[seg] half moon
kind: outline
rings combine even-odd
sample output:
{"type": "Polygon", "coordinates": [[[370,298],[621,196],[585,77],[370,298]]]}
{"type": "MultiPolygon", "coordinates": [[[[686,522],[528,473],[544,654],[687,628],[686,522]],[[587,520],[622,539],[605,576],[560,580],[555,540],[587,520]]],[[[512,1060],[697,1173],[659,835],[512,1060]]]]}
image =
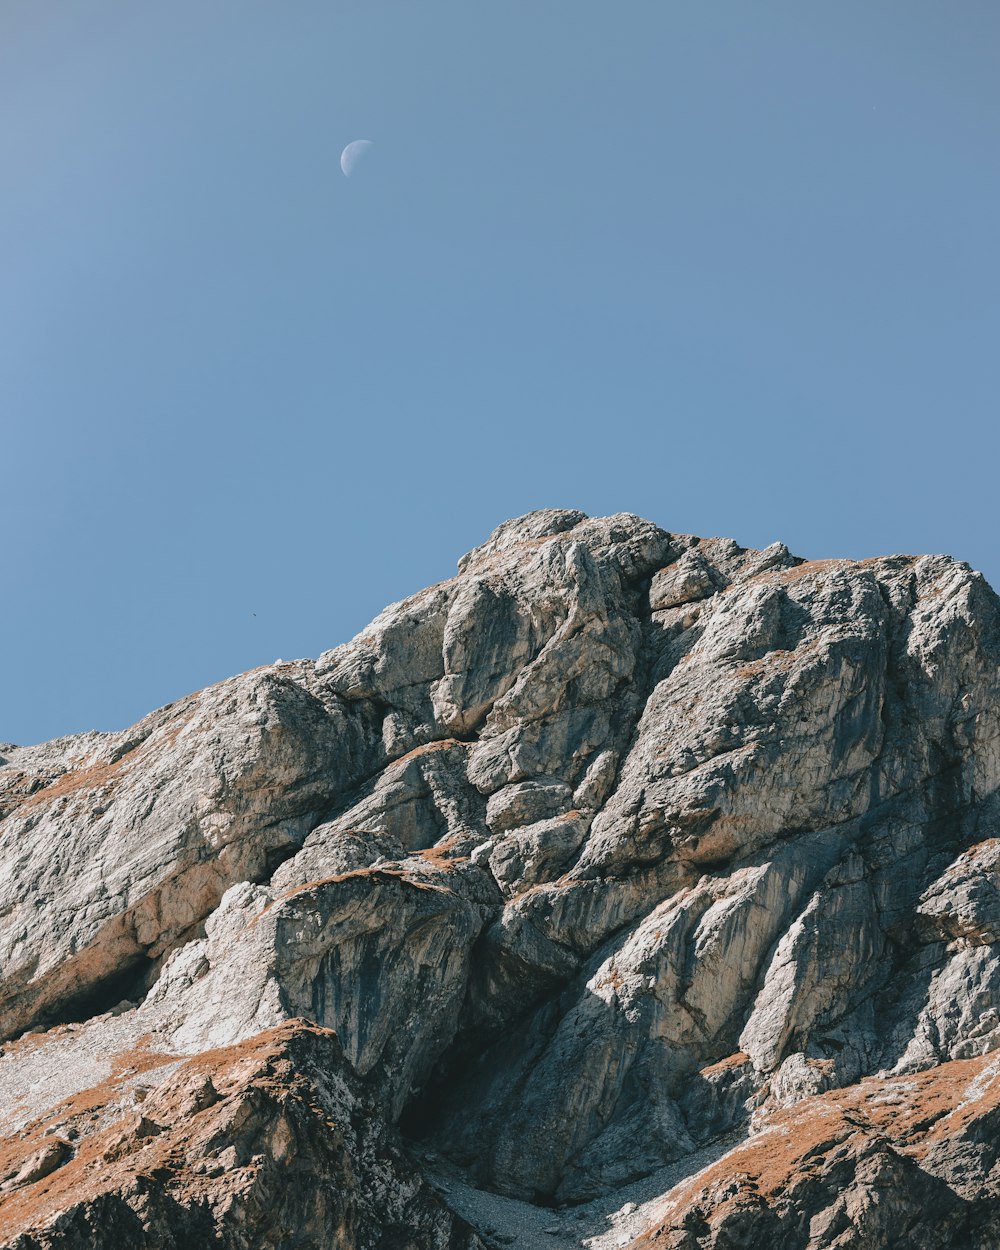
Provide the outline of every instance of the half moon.
{"type": "Polygon", "coordinates": [[[351,177],[354,168],[367,152],[372,145],[371,141],[364,139],[360,139],[351,142],[345,146],[341,154],[340,161],[341,169],[346,177],[351,177]]]}

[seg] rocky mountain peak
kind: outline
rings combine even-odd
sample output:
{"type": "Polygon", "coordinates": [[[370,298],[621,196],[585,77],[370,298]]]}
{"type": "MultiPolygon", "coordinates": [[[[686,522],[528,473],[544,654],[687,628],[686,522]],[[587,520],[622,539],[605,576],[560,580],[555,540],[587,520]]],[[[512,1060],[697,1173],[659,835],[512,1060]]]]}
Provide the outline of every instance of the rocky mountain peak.
{"type": "Polygon", "coordinates": [[[126,730],[0,748],[0,1122],[0,1239],[17,1250],[89,1247],[340,1247],[344,1250],[531,1247],[994,1247],[1000,1240],[998,1129],[1000,1014],[1000,601],[978,573],[945,555],[802,561],[779,542],[763,550],[667,532],[640,518],[548,509],[506,522],[459,562],[457,576],[389,607],[353,640],[314,659],[272,664],[183,698],[126,730]]]}

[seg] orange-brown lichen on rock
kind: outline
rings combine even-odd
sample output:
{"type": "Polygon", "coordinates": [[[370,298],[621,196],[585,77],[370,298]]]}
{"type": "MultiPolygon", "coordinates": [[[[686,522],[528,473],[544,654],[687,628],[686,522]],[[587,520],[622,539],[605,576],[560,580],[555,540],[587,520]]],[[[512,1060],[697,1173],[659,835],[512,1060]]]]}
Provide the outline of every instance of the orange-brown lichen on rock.
{"type": "Polygon", "coordinates": [[[733,1054],[706,1066],[700,1069],[700,1075],[707,1076],[724,1072],[741,1067],[748,1062],[749,1057],[746,1053],[739,1051],[733,1054]]]}
{"type": "Polygon", "coordinates": [[[183,1063],[144,1099],[140,1113],[114,1105],[114,1081],[61,1109],[40,1138],[35,1125],[0,1162],[3,1173],[14,1173],[0,1202],[0,1234],[4,1245],[118,1248],[117,1229],[138,1220],[146,1229],[149,1245],[179,1248],[189,1244],[272,1245],[294,1229],[297,1244],[361,1250],[377,1241],[394,1222],[425,1238],[420,1245],[474,1249],[479,1243],[420,1180],[381,1124],[376,1096],[354,1080],[333,1034],[304,1021],[291,1021],[243,1043],[204,1053],[183,1063]],[[38,1167],[18,1181],[18,1161],[38,1158],[38,1167]],[[57,1218],[63,1233],[52,1243],[47,1230],[57,1218]],[[54,1157],[48,1170],[40,1157],[46,1150],[54,1157]],[[51,1136],[57,1121],[68,1136],[51,1136]]]}
{"type": "Polygon", "coordinates": [[[416,853],[428,863],[444,869],[453,864],[467,861],[469,857],[458,848],[463,848],[467,843],[467,837],[457,833],[450,835],[431,846],[416,853]]]}
{"type": "MultiPolygon", "coordinates": [[[[990,1245],[977,1238],[1000,1231],[1000,1181],[970,1187],[963,1168],[942,1145],[988,1139],[992,1166],[1000,1155],[1000,1063],[994,1055],[950,1062],[925,1072],[862,1081],[859,1085],[810,1098],[789,1109],[770,1113],[758,1133],[670,1192],[652,1228],[632,1243],[634,1249],[728,1245],[724,1232],[736,1214],[753,1209],[755,1222],[769,1226],[760,1213],[766,1208],[773,1216],[773,1231],[823,1222],[831,1207],[855,1205],[855,1218],[862,1218],[863,1171],[873,1156],[895,1160],[894,1171],[935,1196],[936,1205],[929,1203],[921,1216],[931,1236],[956,1236],[959,1229],[968,1227],[968,1247],[990,1245]],[[943,1231],[933,1232],[935,1218],[941,1220],[943,1231]],[[970,1199],[981,1204],[982,1210],[971,1210],[970,1199]]],[[[857,1244],[891,1247],[902,1242],[879,1240],[875,1231],[856,1230],[870,1238],[857,1244]]],[[[802,1246],[826,1245],[805,1238],[802,1246]]],[[[914,1187],[913,1197],[920,1201],[920,1190],[914,1187]]]]}

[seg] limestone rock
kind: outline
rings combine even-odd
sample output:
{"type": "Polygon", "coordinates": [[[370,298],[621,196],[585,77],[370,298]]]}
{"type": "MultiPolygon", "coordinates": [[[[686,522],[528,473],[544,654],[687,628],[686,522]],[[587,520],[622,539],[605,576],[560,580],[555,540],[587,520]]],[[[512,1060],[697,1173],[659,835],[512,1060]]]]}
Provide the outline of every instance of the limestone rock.
{"type": "Polygon", "coordinates": [[[1000,1091],[996,1059],[948,1063],[910,1079],[866,1080],[850,1089],[807,1099],[790,1110],[773,1114],[754,1136],[697,1175],[675,1187],[661,1203],[649,1230],[629,1243],[630,1250],[718,1250],[739,1245],[769,1245],[778,1250],[827,1250],[849,1246],[885,1250],[904,1245],[929,1250],[942,1245],[987,1250],[1000,1238],[1000,1190],[996,1181],[998,1102],[1000,1091]]]}
{"type": "Polygon", "coordinates": [[[64,1142],[33,1147],[45,1124],[29,1123],[14,1148],[29,1155],[0,1205],[0,1238],[13,1250],[132,1250],[210,1245],[228,1248],[298,1246],[319,1249],[335,1245],[354,1250],[393,1245],[408,1250],[484,1250],[472,1230],[449,1212],[391,1139],[380,1117],[380,1098],[353,1074],[333,1034],[300,1021],[259,1034],[250,1044],[209,1052],[179,1065],[166,1055],[138,1055],[155,1087],[143,1100],[144,1115],[129,1114],[130,1092],[111,1082],[61,1106],[55,1117],[76,1139],[75,1155],[64,1142]],[[204,1099],[205,1083],[211,1082],[213,1099],[204,1099]]]}
{"type": "Polygon", "coordinates": [[[491,1210],[482,1245],[563,1237],[561,1222],[534,1223],[530,1205],[615,1203],[614,1236],[679,1247],[891,1245],[901,1228],[912,1245],[995,1245],[993,1058],[1000,1044],[1000,602],[978,574],[945,556],[802,562],[779,543],[755,552],[728,540],[669,534],[640,518],[548,510],[508,522],[460,561],[457,576],[388,608],[356,638],[316,659],[279,663],[197,692],[124,731],[0,749],[0,1131],[0,1216],[9,1246],[325,1245],[471,1248],[479,1243],[448,1207],[491,1210]],[[451,1179],[430,1191],[399,1135],[430,1151],[451,1179]],[[278,1220],[300,1240],[282,1243],[278,1220]]]}

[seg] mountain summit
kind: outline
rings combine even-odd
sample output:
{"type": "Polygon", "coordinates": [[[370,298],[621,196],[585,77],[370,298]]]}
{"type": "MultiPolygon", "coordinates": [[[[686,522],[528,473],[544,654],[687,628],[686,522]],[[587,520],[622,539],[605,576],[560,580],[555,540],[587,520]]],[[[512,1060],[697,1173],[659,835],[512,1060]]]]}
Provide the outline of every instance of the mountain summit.
{"type": "Polygon", "coordinates": [[[664,531],[643,519],[547,509],[506,523],[459,562],[457,576],[388,608],[354,640],[313,660],[272,664],[186,697],[121,733],[92,733],[31,747],[0,746],[0,1245],[15,1250],[480,1250],[485,1247],[689,1250],[996,1247],[1000,1231],[1000,601],[978,573],[944,555],[803,562],[778,543],[762,551],[664,531]]]}

